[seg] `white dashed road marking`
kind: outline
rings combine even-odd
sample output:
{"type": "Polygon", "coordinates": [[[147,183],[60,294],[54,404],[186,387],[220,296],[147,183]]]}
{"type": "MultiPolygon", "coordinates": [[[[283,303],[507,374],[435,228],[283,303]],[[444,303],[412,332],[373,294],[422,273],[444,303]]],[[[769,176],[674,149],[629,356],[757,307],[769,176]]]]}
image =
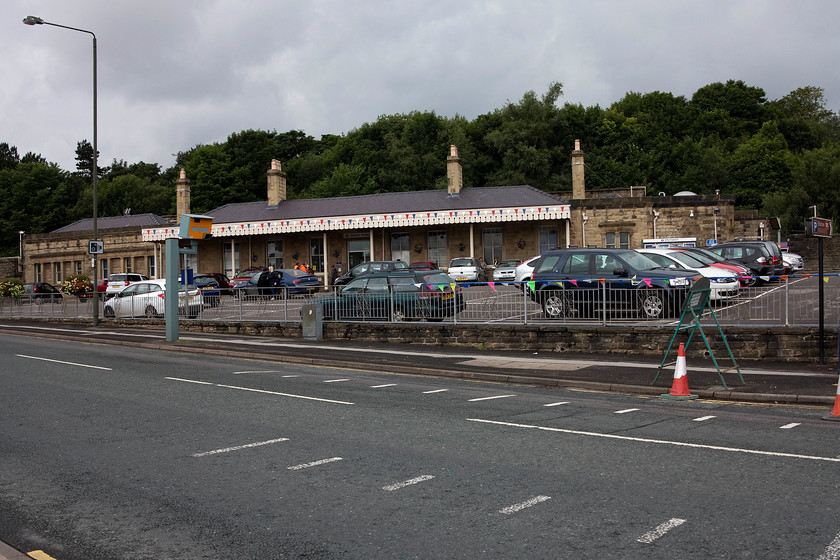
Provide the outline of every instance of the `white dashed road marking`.
{"type": "Polygon", "coordinates": [[[448,391],[448,389],[438,389],[436,390],[424,391],[423,394],[430,394],[444,392],[448,391]]]}
{"type": "Polygon", "coordinates": [[[390,491],[401,489],[408,486],[413,485],[430,480],[436,477],[432,475],[424,475],[402,482],[386,486],[383,487],[383,490],[390,491]]]}
{"type": "Polygon", "coordinates": [[[570,403],[568,401],[564,401],[562,402],[558,402],[546,404],[543,406],[547,407],[550,407],[568,404],[570,403]]]}
{"type": "Polygon", "coordinates": [[[717,416],[709,415],[711,416],[706,416],[693,419],[694,422],[700,422],[709,420],[714,418],[717,416]]]}
{"type": "Polygon", "coordinates": [[[513,397],[516,395],[508,394],[506,395],[501,395],[486,397],[477,398],[469,399],[468,402],[476,402],[481,401],[498,399],[505,398],[513,397]]]}
{"type": "Polygon", "coordinates": [[[371,388],[382,388],[395,386],[398,384],[394,383],[389,383],[391,384],[386,384],[371,386],[371,388]]]}
{"type": "Polygon", "coordinates": [[[802,424],[798,423],[790,423],[779,427],[781,428],[779,429],[791,429],[800,425],[802,424]]]}
{"type": "Polygon", "coordinates": [[[668,521],[660,525],[653,530],[645,534],[636,541],[638,542],[648,544],[652,543],[663,536],[672,529],[681,525],[687,521],[685,519],[673,518],[668,521]]]}
{"type": "Polygon", "coordinates": [[[637,408],[629,408],[631,409],[627,409],[616,411],[615,410],[614,414],[623,414],[633,412],[641,410],[637,408]]]}
{"type": "Polygon", "coordinates": [[[517,504],[512,505],[499,510],[499,513],[506,514],[506,515],[515,513],[522,510],[533,506],[537,504],[551,499],[551,496],[538,495],[524,502],[517,504]]]}
{"type": "Polygon", "coordinates": [[[334,457],[332,458],[324,459],[308,463],[287,467],[288,470],[299,470],[303,469],[322,465],[343,460],[341,457],[334,457]]]}
{"type": "Polygon", "coordinates": [[[572,435],[576,435],[645,443],[710,450],[740,453],[783,458],[789,458],[840,463],[840,457],[813,456],[809,455],[748,449],[702,444],[618,435],[614,434],[555,428],[482,419],[468,418],[468,421],[495,425],[561,433],[572,435]]]}
{"type": "Polygon", "coordinates": [[[24,358],[37,360],[49,362],[82,367],[93,369],[96,369],[110,371],[113,369],[111,368],[98,366],[73,362],[50,359],[41,357],[18,354],[15,356],[24,358]]]}
{"type": "Polygon", "coordinates": [[[341,382],[345,382],[351,380],[348,378],[343,378],[341,379],[337,379],[325,380],[324,383],[330,383],[341,382]]]}
{"type": "Polygon", "coordinates": [[[825,550],[818,560],[840,560],[840,534],[838,534],[825,550]]]}
{"type": "Polygon", "coordinates": [[[288,441],[288,438],[278,438],[276,439],[231,447],[193,454],[192,457],[200,457],[223,453],[267,445],[280,442],[288,441]]]}
{"type": "Polygon", "coordinates": [[[223,384],[217,384],[198,381],[180,378],[170,377],[165,377],[165,379],[175,381],[199,384],[210,385],[218,387],[254,392],[264,394],[268,394],[293,398],[336,404],[352,405],[355,403],[328,399],[293,394],[270,391],[238,386],[234,386],[223,384]]]}

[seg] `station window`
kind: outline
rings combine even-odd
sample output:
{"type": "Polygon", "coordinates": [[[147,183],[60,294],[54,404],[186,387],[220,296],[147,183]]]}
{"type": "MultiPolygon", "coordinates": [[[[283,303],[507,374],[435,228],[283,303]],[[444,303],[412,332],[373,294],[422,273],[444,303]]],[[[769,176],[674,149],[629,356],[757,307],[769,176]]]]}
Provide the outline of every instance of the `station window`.
{"type": "Polygon", "coordinates": [[[630,249],[630,232],[610,232],[605,234],[605,248],[613,248],[630,249]]]}

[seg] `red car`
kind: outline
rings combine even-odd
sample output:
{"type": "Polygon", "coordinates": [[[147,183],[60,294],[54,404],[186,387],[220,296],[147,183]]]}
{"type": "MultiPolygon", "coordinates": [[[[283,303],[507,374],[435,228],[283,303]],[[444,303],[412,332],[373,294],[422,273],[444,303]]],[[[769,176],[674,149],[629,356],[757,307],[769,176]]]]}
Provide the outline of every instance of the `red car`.
{"type": "Polygon", "coordinates": [[[755,284],[756,280],[753,276],[749,268],[738,263],[726,260],[712,252],[705,249],[693,247],[676,247],[674,250],[687,252],[708,266],[712,266],[723,269],[732,271],[737,275],[742,286],[751,286],[755,284]]]}
{"type": "Polygon", "coordinates": [[[409,269],[414,270],[434,270],[438,268],[435,263],[431,262],[423,261],[425,262],[413,262],[409,264],[409,269]]]}
{"type": "Polygon", "coordinates": [[[108,283],[108,278],[104,278],[97,281],[97,287],[96,291],[99,293],[103,293],[106,291],[108,283]]]}

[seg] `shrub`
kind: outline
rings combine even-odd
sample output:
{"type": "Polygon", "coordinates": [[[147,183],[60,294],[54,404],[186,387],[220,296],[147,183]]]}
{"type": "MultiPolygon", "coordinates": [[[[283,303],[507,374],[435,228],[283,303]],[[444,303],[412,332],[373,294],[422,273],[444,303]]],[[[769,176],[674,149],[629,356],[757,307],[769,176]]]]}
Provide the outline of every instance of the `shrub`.
{"type": "Polygon", "coordinates": [[[8,278],[0,282],[0,296],[5,297],[17,297],[24,293],[23,283],[18,278],[8,278]]]}

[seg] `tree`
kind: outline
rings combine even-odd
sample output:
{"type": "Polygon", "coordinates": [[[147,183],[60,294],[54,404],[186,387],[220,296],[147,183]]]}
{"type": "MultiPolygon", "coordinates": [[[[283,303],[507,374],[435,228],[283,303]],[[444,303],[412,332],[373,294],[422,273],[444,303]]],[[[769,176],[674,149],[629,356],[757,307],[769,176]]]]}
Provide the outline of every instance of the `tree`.
{"type": "MultiPolygon", "coordinates": [[[[78,176],[90,178],[93,167],[94,153],[92,145],[85,139],[77,143],[76,156],[75,158],[77,162],[76,166],[77,170],[76,173],[78,176]]],[[[97,164],[97,177],[100,178],[108,172],[109,168],[105,167],[99,167],[97,164]]],[[[97,159],[99,154],[97,151],[97,159]]]]}
{"type": "Polygon", "coordinates": [[[691,104],[702,112],[721,110],[725,111],[728,116],[734,134],[739,137],[747,137],[756,134],[769,115],[766,105],[766,99],[764,89],[748,86],[742,81],[729,80],[725,84],[717,82],[698,89],[692,97],[691,104]]]}
{"type": "Polygon", "coordinates": [[[17,166],[20,161],[16,146],[11,146],[7,143],[0,143],[0,170],[13,168],[17,166]]]}
{"type": "Polygon", "coordinates": [[[736,206],[759,208],[762,203],[762,197],[767,194],[789,191],[793,183],[792,171],[793,161],[784,138],[775,122],[769,122],[764,124],[759,133],[736,149],[729,161],[729,190],[735,197],[736,206]]]}

